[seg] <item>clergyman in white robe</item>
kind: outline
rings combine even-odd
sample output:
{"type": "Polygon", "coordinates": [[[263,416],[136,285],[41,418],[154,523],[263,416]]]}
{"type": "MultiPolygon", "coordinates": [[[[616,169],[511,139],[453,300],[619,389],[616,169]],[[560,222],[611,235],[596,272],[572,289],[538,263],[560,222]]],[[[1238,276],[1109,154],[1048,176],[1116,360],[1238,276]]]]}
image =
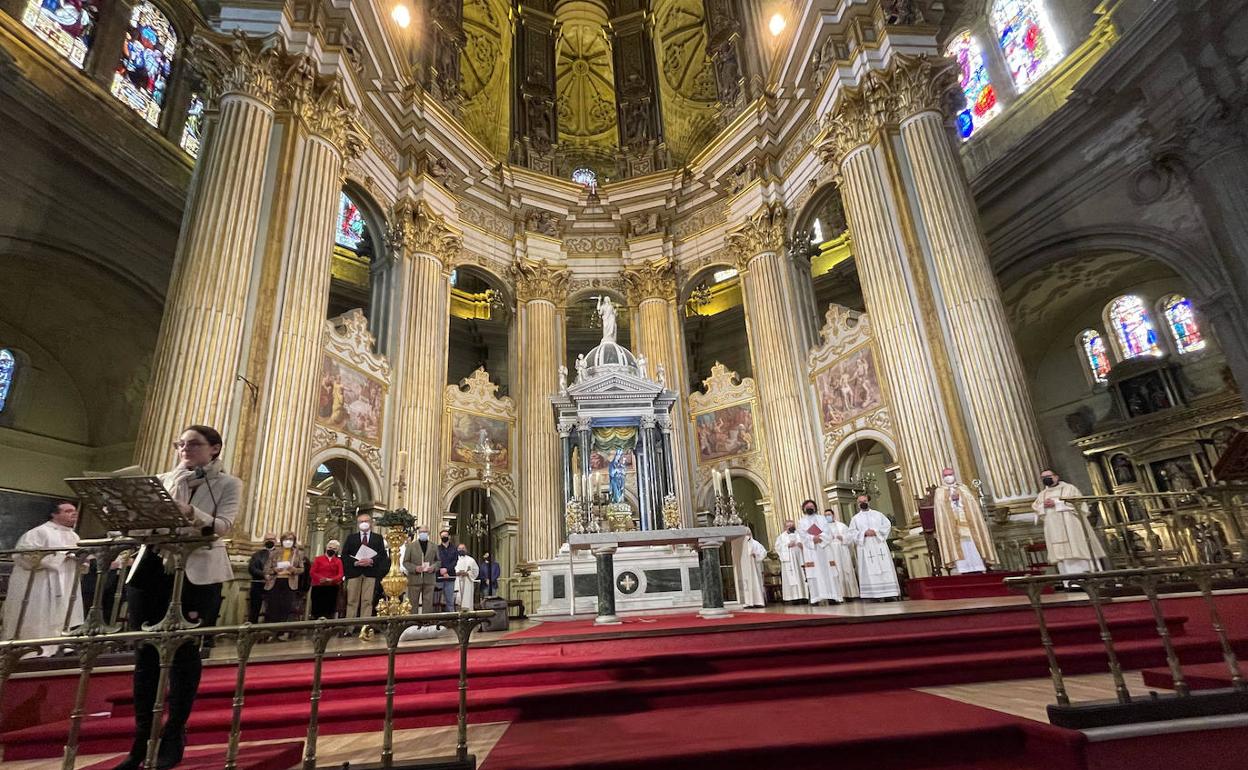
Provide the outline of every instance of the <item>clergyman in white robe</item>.
{"type": "Polygon", "coordinates": [[[462,550],[458,554],[455,572],[456,576],[454,589],[456,597],[457,609],[471,611],[475,608],[475,587],[479,574],[479,566],[475,559],[462,550]]]}
{"type": "Polygon", "coordinates": [[[796,523],[790,520],[785,522],[785,529],[777,538],[774,544],[774,549],[779,558],[781,568],[782,602],[805,600],[806,595],[803,565],[802,538],[796,531],[796,523]]]}
{"type": "Polygon", "coordinates": [[[797,523],[797,529],[802,538],[804,559],[810,604],[823,601],[838,602],[844,601],[836,555],[832,548],[831,531],[831,522],[821,513],[807,513],[797,523]]]}
{"type": "Polygon", "coordinates": [[[848,526],[835,517],[835,513],[829,509],[824,512],[831,525],[831,548],[835,555],[839,573],[843,597],[847,599],[860,597],[857,574],[853,568],[853,559],[850,546],[855,541],[848,526]]]}
{"type": "Polygon", "coordinates": [[[1042,482],[1048,478],[1052,479],[1038,495],[1032,506],[1037,518],[1043,517],[1046,549],[1049,561],[1057,565],[1059,574],[1070,574],[1097,571],[1099,567],[1099,560],[1106,557],[1105,551],[1086,518],[1086,508],[1081,505],[1077,508],[1066,500],[1082,496],[1077,487],[1061,480],[1055,472],[1047,469],[1041,475],[1042,482]]]}
{"type": "Polygon", "coordinates": [[[751,536],[747,537],[742,545],[739,563],[741,594],[741,601],[744,607],[764,607],[766,602],[763,580],[763,563],[767,554],[766,548],[751,536]]]}
{"type": "Polygon", "coordinates": [[[896,598],[901,594],[892,555],[887,543],[891,523],[885,514],[870,508],[862,509],[862,505],[870,503],[860,503],[860,509],[851,520],[850,530],[858,549],[858,577],[862,597],[874,599],[896,598]]]}
{"type": "MultiPolygon", "coordinates": [[[[22,555],[15,557],[3,614],[3,639],[60,637],[64,626],[74,627],[83,623],[83,617],[79,578],[79,562],[75,555],[63,552],[22,555]],[[24,597],[28,597],[23,614],[22,608],[24,597]]],[[[16,549],[75,548],[80,538],[72,527],[50,520],[24,533],[16,543],[16,549]]],[[[42,656],[55,655],[56,645],[42,647],[42,656]]],[[[75,508],[72,516],[76,521],[77,513],[75,508]]]]}

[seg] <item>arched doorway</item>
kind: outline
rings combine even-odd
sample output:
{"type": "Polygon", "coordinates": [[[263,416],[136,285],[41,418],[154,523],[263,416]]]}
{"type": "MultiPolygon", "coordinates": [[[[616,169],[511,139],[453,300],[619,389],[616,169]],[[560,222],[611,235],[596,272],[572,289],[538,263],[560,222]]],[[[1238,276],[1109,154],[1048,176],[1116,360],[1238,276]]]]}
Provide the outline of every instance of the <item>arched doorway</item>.
{"type": "Polygon", "coordinates": [[[898,482],[899,466],[888,447],[880,441],[872,438],[863,438],[852,443],[842,451],[836,465],[834,486],[836,507],[843,522],[848,523],[855,510],[856,496],[864,493],[870,495],[873,507],[888,516],[895,526],[904,526],[906,522],[904,498],[898,482]]]}
{"type": "Polygon", "coordinates": [[[303,539],[311,554],[316,555],[323,551],[325,543],[332,539],[342,540],[355,529],[357,513],[375,511],[374,494],[367,474],[361,467],[348,458],[334,457],[319,463],[313,472],[308,489],[308,532],[303,539]]]}

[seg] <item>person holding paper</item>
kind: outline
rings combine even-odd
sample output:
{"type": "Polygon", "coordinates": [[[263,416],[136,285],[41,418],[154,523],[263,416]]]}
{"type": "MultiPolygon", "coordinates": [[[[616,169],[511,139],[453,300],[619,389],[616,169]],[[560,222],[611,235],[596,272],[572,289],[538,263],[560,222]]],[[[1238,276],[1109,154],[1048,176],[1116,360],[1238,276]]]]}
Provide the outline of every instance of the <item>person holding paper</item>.
{"type": "Polygon", "coordinates": [[[280,547],[274,549],[266,563],[265,578],[265,586],[267,594],[267,604],[266,621],[276,623],[292,620],[298,593],[300,576],[305,571],[306,561],[302,550],[297,547],[294,532],[289,531],[282,534],[280,547]]]}
{"type": "Polygon", "coordinates": [[[796,523],[792,520],[785,520],[784,530],[777,538],[773,547],[779,558],[781,569],[782,602],[791,602],[803,600],[806,596],[804,586],[802,548],[802,537],[797,534],[796,523]]]}
{"type": "MultiPolygon", "coordinates": [[[[175,469],[158,477],[186,519],[187,526],[177,529],[179,536],[213,536],[212,542],[191,552],[185,561],[181,601],[186,619],[206,627],[215,625],[221,604],[223,583],[233,579],[233,571],[222,537],[229,535],[240,506],[242,482],[225,471],[220,459],[224,441],[219,432],[210,426],[190,425],[174,443],[178,459],[175,469]]],[[[199,643],[186,643],[177,648],[170,665],[168,694],[164,705],[166,717],[156,762],[158,769],[171,768],[181,762],[186,742],[186,727],[198,690],[202,668],[199,643]]],[[[162,555],[145,546],[139,552],[127,578],[128,621],[130,630],[141,630],[142,626],[159,622],[166,613],[172,597],[173,578],[162,555]]],[[[115,770],[139,770],[146,755],[146,744],[154,719],[153,710],[160,674],[160,659],[156,648],[144,643],[136,649],[134,675],[134,706],[136,731],[130,753],[115,770]]]]}
{"type": "Polygon", "coordinates": [[[375,614],[373,600],[378,582],[386,573],[389,567],[384,540],[382,536],[372,531],[372,515],[366,511],[357,515],[357,532],[348,535],[343,545],[344,572],[346,584],[345,618],[370,617],[375,614]]]}
{"type": "Polygon", "coordinates": [[[429,613],[433,611],[434,596],[436,585],[436,574],[440,565],[437,547],[431,542],[428,527],[423,525],[418,527],[416,539],[405,546],[401,563],[407,577],[407,597],[414,612],[429,613]]]}
{"type": "Polygon", "coordinates": [[[818,512],[817,505],[812,499],[803,503],[804,516],[797,522],[797,531],[802,539],[802,549],[810,604],[825,602],[840,604],[843,598],[836,552],[832,549],[831,522],[818,512]]]}
{"type": "Polygon", "coordinates": [[[440,605],[440,611],[450,612],[455,610],[455,593],[456,567],[458,559],[457,548],[451,541],[449,530],[441,530],[440,535],[440,542],[438,546],[439,566],[436,579],[438,592],[435,602],[440,605]]]}
{"type": "MultiPolygon", "coordinates": [[[[61,551],[15,555],[3,615],[3,627],[0,639],[35,639],[61,636],[67,612],[71,613],[67,625],[72,628],[83,622],[82,600],[79,593],[79,561],[75,554],[61,551]]],[[[75,504],[60,500],[49,513],[49,520],[23,534],[16,543],[16,550],[39,549],[63,547],[71,549],[77,546],[79,537],[75,530],[79,512],[75,504]]],[[[42,648],[42,657],[56,654],[57,646],[50,645],[42,648]]]]}
{"type": "Polygon", "coordinates": [[[339,592],[342,584],[344,574],[342,560],[339,556],[341,545],[338,540],[334,539],[327,542],[325,553],[317,557],[313,562],[310,570],[311,586],[310,615],[311,619],[327,618],[332,619],[336,617],[339,592]]]}

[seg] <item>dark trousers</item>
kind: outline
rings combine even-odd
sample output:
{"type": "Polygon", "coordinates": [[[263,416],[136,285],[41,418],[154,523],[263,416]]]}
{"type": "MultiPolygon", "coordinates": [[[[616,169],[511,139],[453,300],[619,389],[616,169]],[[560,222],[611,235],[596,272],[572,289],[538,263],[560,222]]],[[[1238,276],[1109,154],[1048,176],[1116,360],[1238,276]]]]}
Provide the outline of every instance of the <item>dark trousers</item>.
{"type": "Polygon", "coordinates": [[[286,579],[280,577],[268,592],[266,600],[266,622],[277,623],[290,621],[296,613],[296,604],[298,596],[294,590],[289,587],[286,579]]]}
{"type": "MultiPolygon", "coordinates": [[[[201,678],[202,666],[198,642],[188,642],[178,647],[170,664],[168,694],[165,704],[166,734],[182,730],[189,719],[201,678]]],[[[149,574],[145,576],[137,574],[127,589],[128,621],[131,630],[140,630],[142,625],[159,622],[168,610],[172,595],[173,577],[162,573],[149,574]]],[[[160,657],[155,647],[145,643],[136,649],[133,687],[136,731],[136,744],[150,733],[160,673],[160,657]]],[[[188,620],[199,620],[203,626],[216,625],[222,599],[220,583],[197,585],[188,581],[183,582],[182,609],[188,620]]]]}
{"type": "Polygon", "coordinates": [[[250,585],[248,601],[248,622],[255,624],[259,622],[260,615],[266,592],[264,586],[264,582],[253,580],[250,585]]]}
{"type": "Polygon", "coordinates": [[[333,619],[337,616],[339,585],[324,585],[311,587],[311,598],[310,619],[316,619],[320,618],[333,619]]]}

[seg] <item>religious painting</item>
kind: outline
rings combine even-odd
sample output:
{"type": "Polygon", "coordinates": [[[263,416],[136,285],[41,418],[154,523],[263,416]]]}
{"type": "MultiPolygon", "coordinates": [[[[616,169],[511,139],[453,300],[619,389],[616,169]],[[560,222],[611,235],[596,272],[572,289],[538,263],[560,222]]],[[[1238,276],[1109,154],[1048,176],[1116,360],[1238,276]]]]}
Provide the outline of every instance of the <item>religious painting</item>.
{"type": "Polygon", "coordinates": [[[589,458],[591,487],[595,493],[607,492],[611,503],[624,502],[626,489],[636,495],[637,489],[636,473],[637,469],[636,447],[637,429],[633,426],[594,427],[592,434],[592,447],[589,458]]]}
{"type": "Polygon", "coordinates": [[[491,467],[500,468],[508,467],[510,462],[510,423],[506,420],[481,414],[454,409],[447,410],[449,456],[450,462],[463,465],[480,466],[485,462],[480,453],[483,438],[490,448],[496,452],[490,456],[491,467]]]}
{"type": "Polygon", "coordinates": [[[1161,373],[1152,371],[1120,381],[1118,387],[1129,417],[1138,417],[1174,407],[1173,401],[1161,373]]]}
{"type": "Polygon", "coordinates": [[[829,429],[851,421],[859,416],[880,408],[884,404],[877,372],[870,347],[863,345],[815,374],[814,380],[823,428],[829,429]]]}
{"type": "Polygon", "coordinates": [[[1203,476],[1191,456],[1181,456],[1150,463],[1150,468],[1157,490],[1161,492],[1193,492],[1204,485],[1203,476]]]}
{"type": "Polygon", "coordinates": [[[695,416],[695,426],[700,463],[706,463],[753,452],[757,447],[757,435],[752,402],[744,402],[739,404],[728,406],[695,416]]]}
{"type": "Polygon", "coordinates": [[[374,446],[380,446],[386,388],[384,384],[331,355],[324,353],[318,388],[316,421],[327,428],[348,434],[374,446]]]}

